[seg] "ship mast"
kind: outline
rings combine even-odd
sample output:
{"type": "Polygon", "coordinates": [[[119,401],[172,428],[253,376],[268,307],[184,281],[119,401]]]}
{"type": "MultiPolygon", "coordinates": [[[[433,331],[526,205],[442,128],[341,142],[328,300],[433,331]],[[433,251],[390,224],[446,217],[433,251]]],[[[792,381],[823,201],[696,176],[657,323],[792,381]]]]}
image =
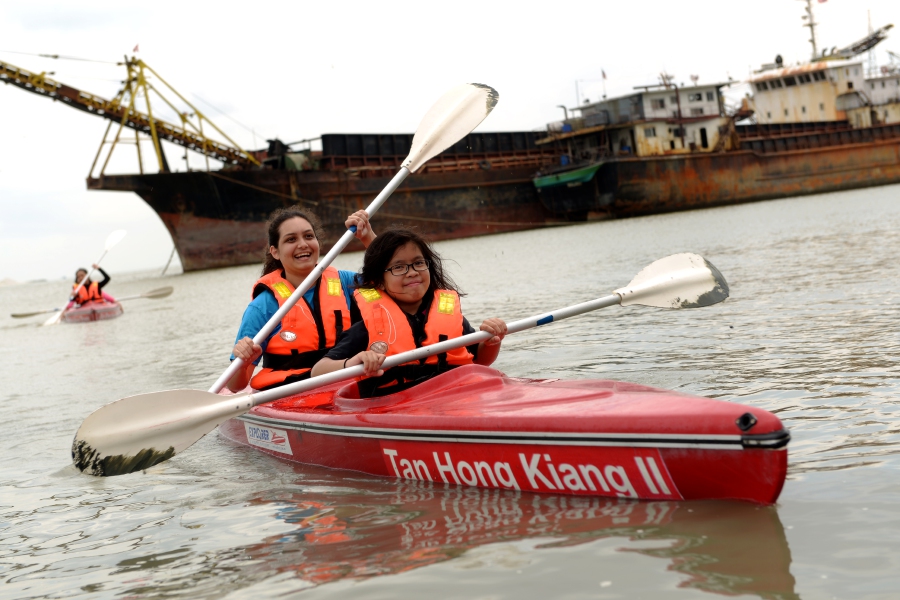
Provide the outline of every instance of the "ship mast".
{"type": "Polygon", "coordinates": [[[806,6],[805,10],[807,14],[802,16],[803,20],[808,21],[802,26],[810,29],[811,36],[810,41],[812,45],[812,59],[815,60],[818,56],[817,43],[816,41],[815,28],[817,24],[814,19],[812,0],[801,0],[806,2],[806,6]]]}

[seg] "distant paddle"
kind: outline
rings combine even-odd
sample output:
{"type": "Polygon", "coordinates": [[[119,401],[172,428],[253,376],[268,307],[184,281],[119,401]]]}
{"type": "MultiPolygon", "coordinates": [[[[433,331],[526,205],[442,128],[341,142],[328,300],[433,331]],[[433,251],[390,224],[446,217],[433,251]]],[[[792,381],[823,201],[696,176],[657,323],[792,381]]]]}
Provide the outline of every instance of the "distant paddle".
{"type": "MultiPolygon", "coordinates": [[[[396,175],[365,210],[371,218],[392,193],[396,190],[409,174],[414,172],[430,159],[457,142],[470,132],[487,117],[498,101],[499,95],[493,88],[482,84],[462,84],[450,90],[435,103],[422,120],[414,136],[409,154],[396,175]]],[[[341,251],[353,240],[356,228],[352,226],[340,239],[257,334],[253,338],[253,344],[261,344],[269,335],[296,303],[315,283],[324,271],[341,251]]],[[[243,365],[243,360],[237,357],[209,389],[213,393],[219,392],[243,365]]]]}
{"type": "MultiPolygon", "coordinates": [[[[94,264],[98,265],[112,247],[119,243],[126,234],[126,230],[116,230],[109,235],[106,241],[104,250],[99,259],[94,264]]],[[[75,298],[80,290],[90,279],[95,269],[92,267],[91,269],[71,294],[70,299],[75,298]]],[[[57,324],[60,320],[64,311],[58,311],[43,324],[44,326],[57,324]]]]}
{"type": "MultiPolygon", "coordinates": [[[[111,403],[97,410],[86,419],[76,433],[72,448],[73,464],[82,471],[93,475],[108,476],[132,473],[165,461],[190,446],[225,420],[239,416],[257,405],[363,375],[364,366],[355,366],[261,392],[224,396],[197,390],[175,390],[131,396],[111,403]]],[[[719,271],[701,256],[694,254],[677,254],[655,261],[646,267],[626,286],[605,297],[524,319],[508,324],[510,334],[613,305],[638,305],[676,309],[705,307],[723,301],[729,294],[728,285],[719,271]]],[[[382,366],[388,368],[489,339],[493,334],[479,331],[471,334],[389,357],[382,366]]]]}
{"type": "Polygon", "coordinates": [[[167,297],[172,294],[174,288],[170,285],[165,287],[159,288],[140,294],[116,298],[119,302],[127,300],[146,298],[147,299],[158,299],[167,297]]]}
{"type": "MultiPolygon", "coordinates": [[[[173,287],[167,286],[136,295],[121,297],[115,300],[119,302],[129,300],[142,298],[155,299],[163,298],[171,295],[173,291],[173,287]]],[[[11,318],[25,318],[62,310],[58,308],[43,310],[23,313],[12,313],[11,318]]]]}

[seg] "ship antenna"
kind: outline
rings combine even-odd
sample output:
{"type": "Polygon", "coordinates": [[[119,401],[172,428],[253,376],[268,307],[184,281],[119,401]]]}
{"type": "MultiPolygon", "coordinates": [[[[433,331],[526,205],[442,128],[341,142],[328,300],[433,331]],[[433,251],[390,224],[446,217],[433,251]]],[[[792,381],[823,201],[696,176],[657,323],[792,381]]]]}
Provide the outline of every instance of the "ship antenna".
{"type": "Polygon", "coordinates": [[[818,53],[815,32],[815,28],[817,24],[814,20],[812,0],[800,0],[805,1],[806,5],[805,10],[807,14],[802,16],[802,19],[807,22],[802,26],[810,28],[811,36],[810,41],[812,45],[812,59],[814,60],[818,57],[818,53]]]}

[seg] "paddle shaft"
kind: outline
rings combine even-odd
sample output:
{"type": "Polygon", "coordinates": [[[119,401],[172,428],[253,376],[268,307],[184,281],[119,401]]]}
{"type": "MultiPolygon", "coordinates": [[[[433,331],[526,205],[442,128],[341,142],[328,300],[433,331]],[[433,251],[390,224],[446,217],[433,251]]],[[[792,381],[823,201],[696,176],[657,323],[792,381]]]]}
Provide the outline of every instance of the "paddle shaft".
{"type": "Polygon", "coordinates": [[[122,301],[141,298],[156,299],[166,297],[172,293],[173,289],[174,288],[168,287],[153,290],[140,294],[116,298],[116,301],[120,302],[122,301]]]}
{"type": "MultiPolygon", "coordinates": [[[[275,328],[299,300],[315,283],[324,271],[352,240],[355,236],[356,227],[352,226],[339,240],[292,294],[254,337],[252,343],[259,345],[266,340],[275,328]]],[[[400,185],[411,172],[405,167],[401,167],[399,171],[383,190],[370,204],[365,210],[370,218],[375,214],[387,199],[400,185]]],[[[231,364],[209,389],[210,393],[218,393],[239,370],[245,364],[241,358],[235,358],[231,364]]]]}
{"type": "MultiPolygon", "coordinates": [[[[361,364],[311,378],[306,380],[243,396],[231,397],[245,403],[246,410],[258,405],[340,381],[361,376],[365,373],[365,369],[361,364]]],[[[507,333],[511,334],[621,303],[622,298],[618,293],[611,295],[516,321],[507,325],[507,333]]],[[[480,331],[388,357],[381,366],[386,369],[417,360],[490,339],[494,335],[484,331],[480,331]]]]}

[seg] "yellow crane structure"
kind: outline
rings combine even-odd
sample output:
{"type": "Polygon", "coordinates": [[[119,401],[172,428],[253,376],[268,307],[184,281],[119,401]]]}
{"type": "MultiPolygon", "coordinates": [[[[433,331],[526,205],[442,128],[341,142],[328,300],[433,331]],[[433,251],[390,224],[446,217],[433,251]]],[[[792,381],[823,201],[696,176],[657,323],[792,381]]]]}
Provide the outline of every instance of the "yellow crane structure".
{"type": "Polygon", "coordinates": [[[92,114],[105,118],[110,121],[89,173],[89,179],[92,179],[104,147],[110,146],[97,177],[103,177],[110,158],[117,145],[124,142],[122,135],[124,128],[134,130],[140,172],[143,173],[139,136],[143,133],[152,140],[160,172],[167,174],[170,170],[160,144],[165,140],[206,156],[209,171],[209,157],[229,165],[248,167],[260,166],[259,160],[251,153],[242,149],[201,112],[172,87],[150,67],[140,59],[126,57],[124,64],[127,70],[127,77],[122,88],[111,101],[63,84],[48,77],[46,72],[33,73],[0,60],[0,81],[92,114]],[[181,124],[175,125],[154,117],[151,104],[151,91],[179,116],[181,124]],[[179,110],[147,76],[152,73],[156,80],[182,101],[191,111],[179,110]],[[204,132],[204,122],[228,141],[231,145],[209,138],[204,132]],[[138,110],[138,99],[142,100],[144,111],[138,110]],[[112,128],[118,122],[118,127],[114,135],[110,138],[112,128]]]}

